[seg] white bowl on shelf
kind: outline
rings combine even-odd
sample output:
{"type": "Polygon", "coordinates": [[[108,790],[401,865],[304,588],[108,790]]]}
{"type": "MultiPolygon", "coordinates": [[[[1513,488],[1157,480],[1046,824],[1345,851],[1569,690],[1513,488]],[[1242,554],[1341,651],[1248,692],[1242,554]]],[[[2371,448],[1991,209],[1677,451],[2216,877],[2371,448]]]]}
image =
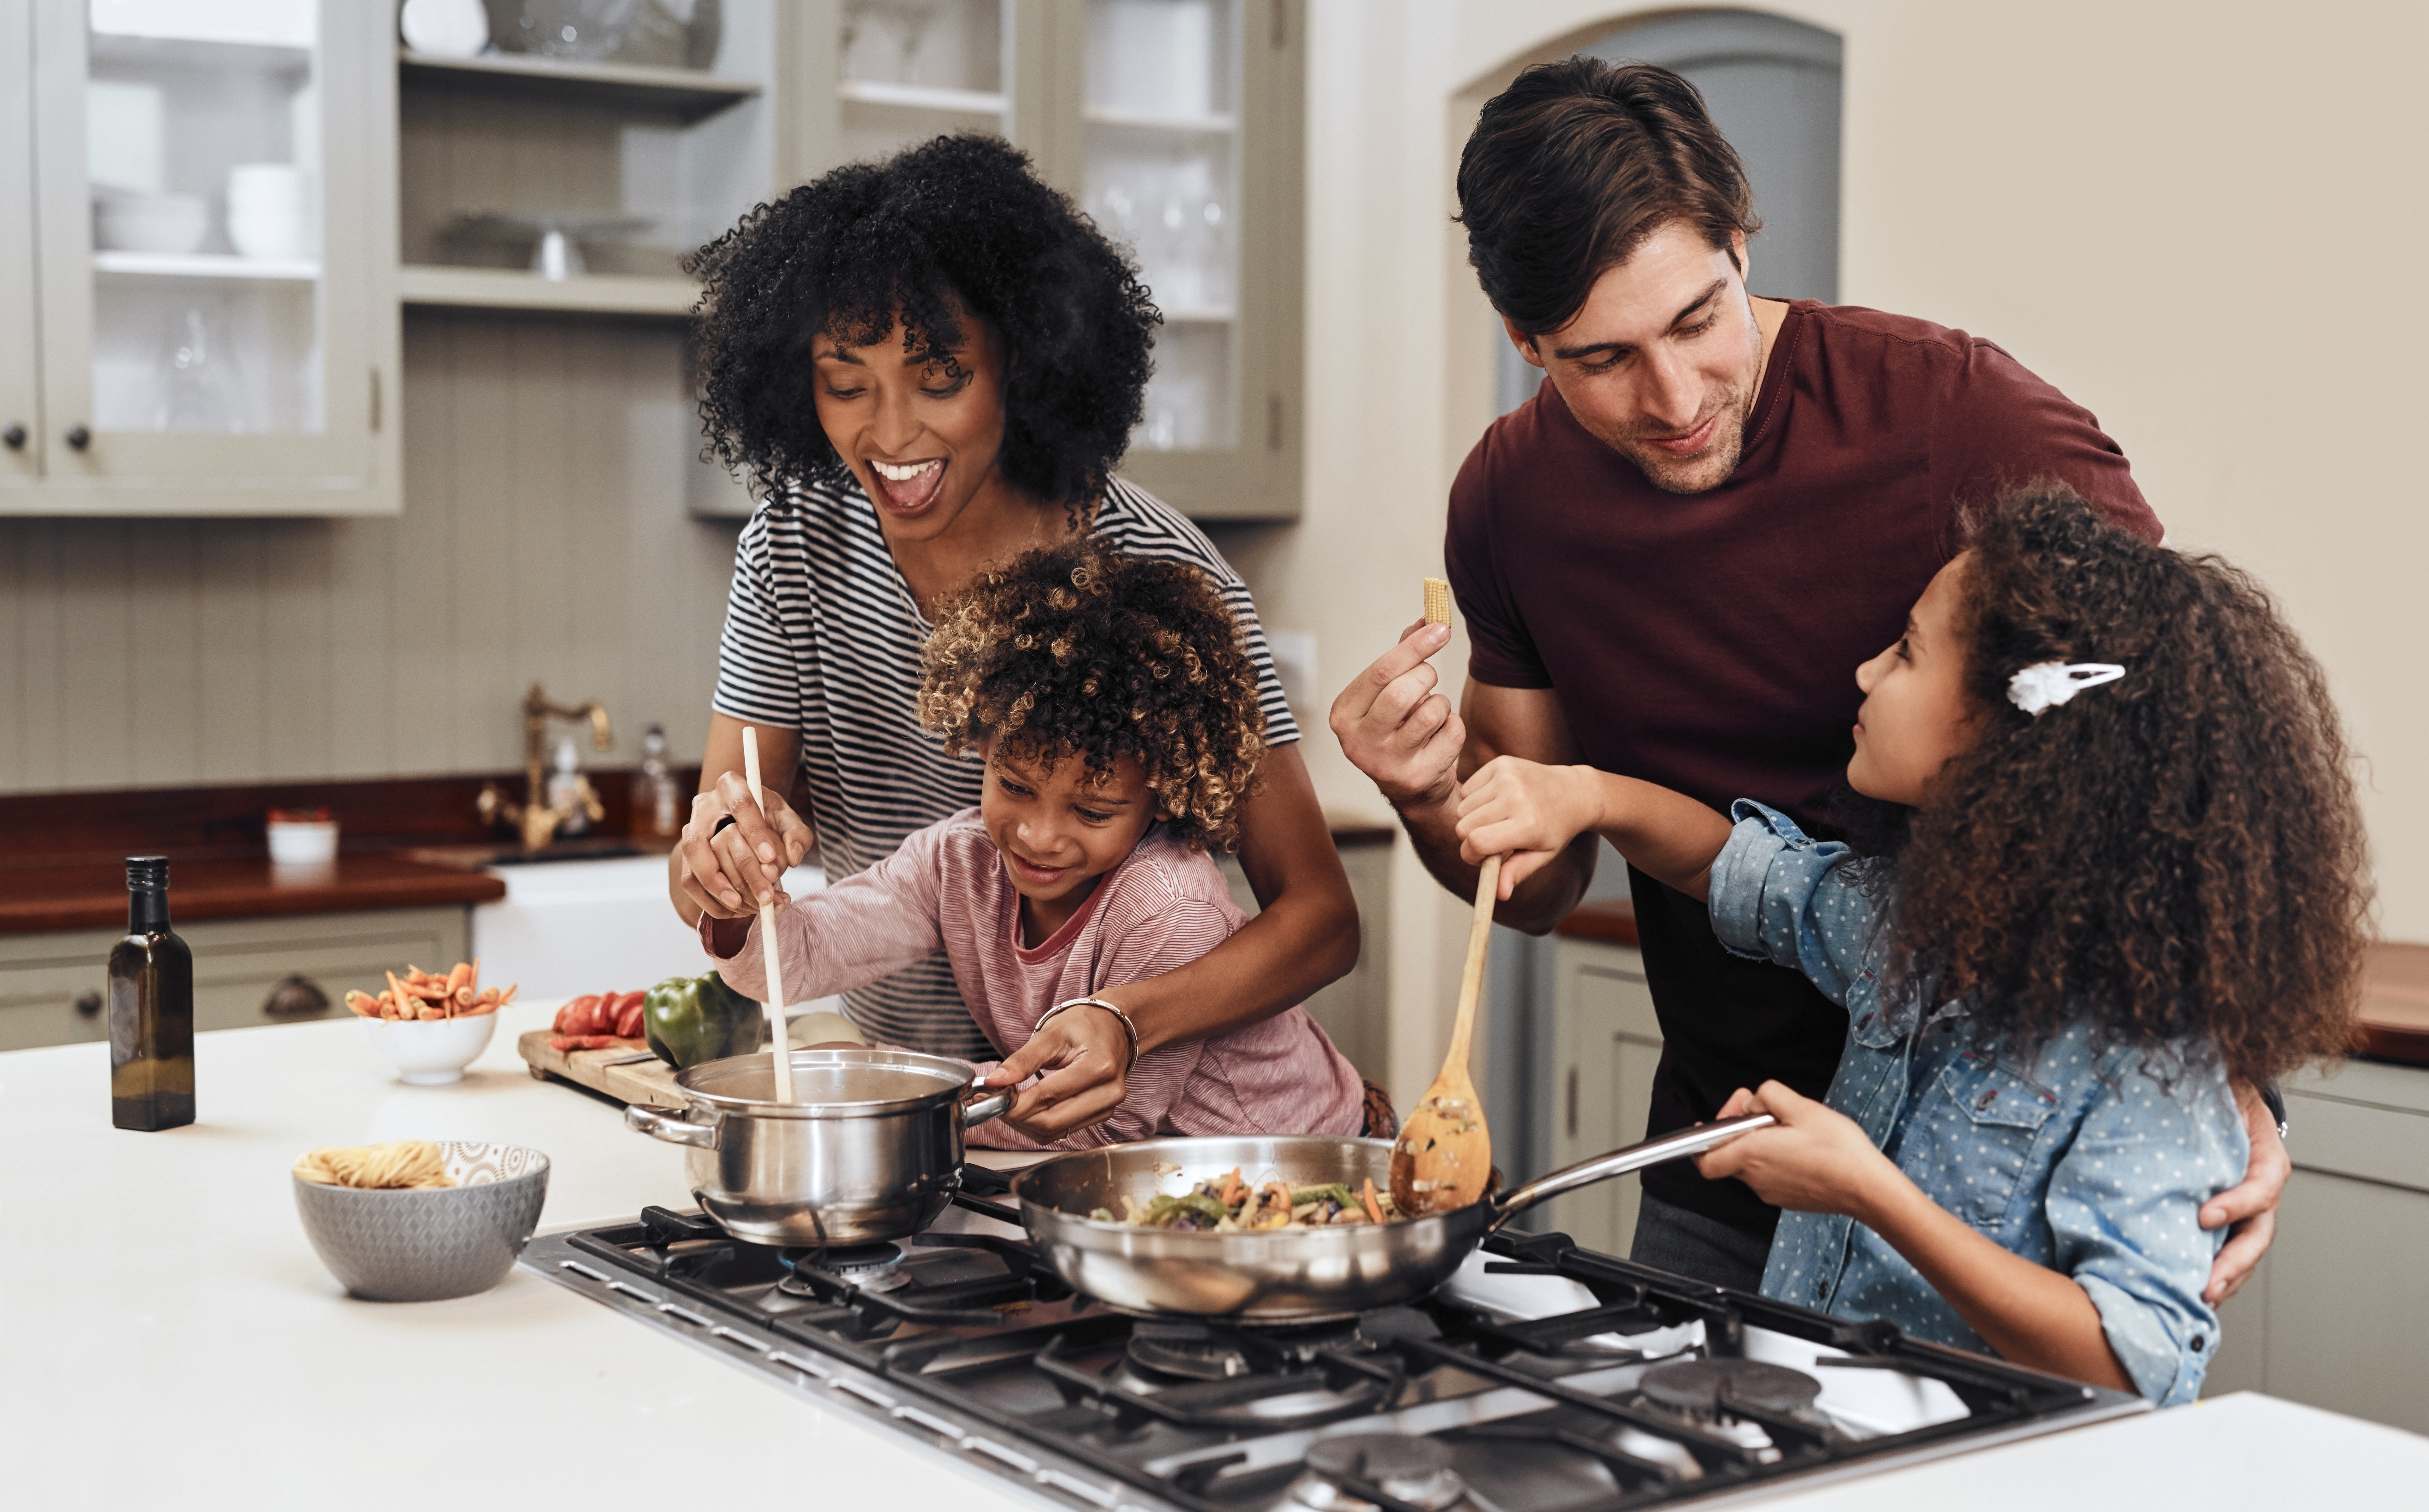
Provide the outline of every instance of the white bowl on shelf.
{"type": "Polygon", "coordinates": [[[322,867],[335,862],[339,853],[339,822],[333,820],[295,822],[273,820],[267,822],[265,829],[272,864],[282,867],[322,867]]]}
{"type": "Polygon", "coordinates": [[[201,249],[210,230],[209,202],[198,195],[112,191],[95,195],[95,241],[101,249],[159,254],[190,254],[201,249]]]}
{"type": "Polygon", "coordinates": [[[417,1021],[363,1019],[364,1027],[377,1052],[397,1070],[399,1080],[410,1086],[444,1086],[461,1081],[464,1069],[486,1050],[493,1035],[498,1015],[495,1011],[434,1021],[417,1021]]]}

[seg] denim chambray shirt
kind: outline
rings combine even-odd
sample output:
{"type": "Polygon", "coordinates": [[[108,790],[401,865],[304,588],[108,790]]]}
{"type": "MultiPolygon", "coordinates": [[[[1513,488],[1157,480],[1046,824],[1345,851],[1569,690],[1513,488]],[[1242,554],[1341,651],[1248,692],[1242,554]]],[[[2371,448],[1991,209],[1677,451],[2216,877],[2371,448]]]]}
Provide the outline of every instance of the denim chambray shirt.
{"type": "MultiPolygon", "coordinates": [[[[2109,1345],[2142,1396],[2164,1406],[2192,1401],[2221,1339],[2218,1317],[2200,1296],[2223,1233],[2198,1226],[2199,1205],[2243,1177],[2249,1138],[2216,1061],[2178,1071],[2168,1088],[2145,1072],[2138,1048],[2092,1053],[2087,1021],[2076,1021],[2024,1067],[1971,1046],[1962,1004],[1922,1015],[1917,1002],[1883,1003],[1875,973],[1875,903],[1840,871],[1849,848],[1809,839],[1789,818],[1743,799],[1733,806],[1734,832],[1710,872],[1710,912],[1720,941],[1734,953],[1798,969],[1849,1013],[1850,1035],[1826,1102],[1853,1120],[1925,1194],[2008,1251],[2073,1277],[2097,1306],[2109,1345]]],[[[1887,1241],[1845,1216],[1783,1212],[1760,1288],[1767,1296],[1852,1318],[1883,1318],[1916,1337],[1986,1354],[1995,1353],[1887,1241]]]]}

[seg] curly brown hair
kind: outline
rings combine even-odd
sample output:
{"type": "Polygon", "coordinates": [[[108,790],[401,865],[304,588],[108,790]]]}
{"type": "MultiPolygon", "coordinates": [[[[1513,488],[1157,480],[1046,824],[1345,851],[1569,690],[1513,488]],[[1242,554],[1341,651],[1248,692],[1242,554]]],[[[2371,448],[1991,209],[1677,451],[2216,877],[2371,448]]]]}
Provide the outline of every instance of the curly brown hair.
{"type": "Polygon", "coordinates": [[[1981,737],[1945,770],[1896,848],[1887,985],[1928,983],[1941,1002],[1973,993],[1976,1039],[2036,1047],[2085,1014],[2101,1047],[2140,1046],[2148,1057],[2214,1053],[2232,1076],[2256,1083],[2350,1047],[2371,908],[2363,830],[2344,735],[2322,673],[2255,578],[2219,558],[2155,546],[2104,522],[2079,495],[2052,483],[2015,491],[1972,523],[1957,611],[1981,737]],[[2019,669],[2046,661],[2123,663],[2126,676],[2032,717],[2008,702],[2008,681],[2019,669]]]}
{"type": "Polygon", "coordinates": [[[1080,758],[1100,781],[1123,754],[1137,757],[1176,838],[1198,849],[1235,847],[1238,806],[1252,793],[1264,745],[1256,673],[1232,614],[1203,573],[1184,562],[1109,554],[1084,539],[1029,554],[986,572],[941,610],[924,655],[917,712],[923,726],[943,734],[947,755],[961,756],[992,736],[1027,759],[1080,758]]]}

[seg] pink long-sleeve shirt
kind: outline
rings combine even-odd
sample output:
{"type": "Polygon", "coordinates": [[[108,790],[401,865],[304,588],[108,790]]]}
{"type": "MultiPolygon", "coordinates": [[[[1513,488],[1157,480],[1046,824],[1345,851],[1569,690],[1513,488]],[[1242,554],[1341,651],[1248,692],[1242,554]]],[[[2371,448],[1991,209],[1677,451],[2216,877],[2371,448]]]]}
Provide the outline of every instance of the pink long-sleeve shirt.
{"type": "MultiPolygon", "coordinates": [[[[1025,1044],[1052,1004],[1170,972],[1209,953],[1246,922],[1212,859],[1153,828],[1060,930],[1033,949],[1020,944],[1019,897],[974,806],[909,836],[895,854],[819,893],[798,899],[775,916],[787,1002],[799,1002],[851,989],[942,950],[978,1025],[1001,1056],[1025,1044]]],[[[1108,1121],[1056,1140],[1055,1148],[1079,1148],[1168,1134],[1358,1134],[1363,1122],[1363,1079],[1301,1006],[1214,1037],[1165,1044],[1141,1055],[1129,1074],[1125,1098],[1108,1121]]],[[[719,973],[736,991],[764,999],[767,984],[756,921],[735,956],[715,957],[719,973]]],[[[1000,1148],[1041,1147],[1002,1122],[971,1129],[970,1143],[1000,1148]]]]}

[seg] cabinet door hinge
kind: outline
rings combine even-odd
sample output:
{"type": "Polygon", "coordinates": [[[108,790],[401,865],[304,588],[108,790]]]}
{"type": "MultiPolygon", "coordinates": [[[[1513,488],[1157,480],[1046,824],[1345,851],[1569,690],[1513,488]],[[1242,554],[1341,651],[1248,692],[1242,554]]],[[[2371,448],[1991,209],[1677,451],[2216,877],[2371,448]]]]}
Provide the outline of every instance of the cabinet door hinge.
{"type": "Polygon", "coordinates": [[[382,400],[381,371],[376,365],[370,370],[369,404],[369,427],[372,433],[376,434],[380,431],[382,423],[382,400]]]}

